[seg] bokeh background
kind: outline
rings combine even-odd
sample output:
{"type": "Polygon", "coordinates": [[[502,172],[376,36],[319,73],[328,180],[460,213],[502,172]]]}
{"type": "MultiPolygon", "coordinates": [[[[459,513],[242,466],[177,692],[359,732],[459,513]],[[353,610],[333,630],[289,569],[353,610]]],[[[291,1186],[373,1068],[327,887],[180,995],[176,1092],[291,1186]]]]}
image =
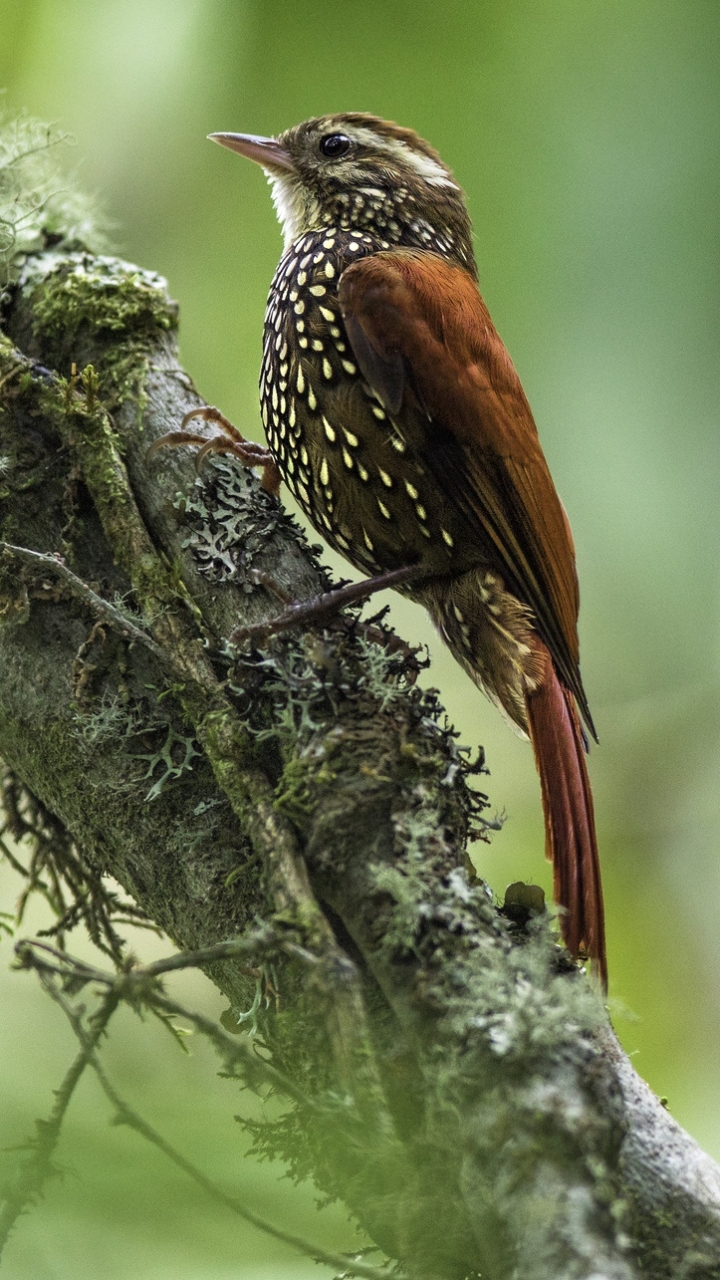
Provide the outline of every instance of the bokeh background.
{"type": "MultiPolygon", "coordinates": [[[[704,1147],[720,1158],[720,640],[718,514],[720,362],[718,358],[720,13],[716,0],[456,0],[358,0],[0,0],[0,80],[7,107],[59,122],[78,143],[68,158],[107,208],[123,255],[164,273],[182,309],[181,354],[202,392],[251,436],[260,437],[256,395],[263,307],[281,243],[261,171],[204,141],[211,129],[274,133],[310,114],[368,109],[414,127],[438,147],[466,189],[474,219],[483,292],[521,373],[576,538],[582,593],[581,632],[584,677],[602,741],[591,757],[606,889],[612,1005],[616,1026],[638,1069],[704,1147]]],[[[209,1279],[313,1269],[213,1207],[131,1134],[107,1127],[107,1108],[89,1080],[74,1105],[59,1157],[67,1172],[17,1230],[7,1255],[7,1280],[209,1279]]],[[[355,1239],[337,1209],[316,1217],[312,1190],[294,1191],[270,1168],[242,1160],[243,1143],[231,1116],[244,1105],[201,1045],[184,1059],[167,1036],[126,1016],[114,1031],[107,1062],[132,1099],[210,1173],[274,1219],[341,1248],[355,1239]]],[[[431,673],[465,742],[488,748],[490,798],[508,821],[490,849],[479,847],[478,866],[499,894],[513,878],[550,883],[543,859],[539,793],[529,748],[516,740],[438,645],[422,613],[401,602],[392,611],[405,636],[431,646],[431,673]]],[[[0,1147],[20,1143],[43,1113],[73,1052],[69,1033],[27,974],[9,974],[10,945],[0,949],[1,1044],[0,1147]]],[[[205,980],[187,977],[177,990],[212,1013],[223,1007],[205,980]]],[[[18,888],[5,876],[5,907],[18,888]]]]}

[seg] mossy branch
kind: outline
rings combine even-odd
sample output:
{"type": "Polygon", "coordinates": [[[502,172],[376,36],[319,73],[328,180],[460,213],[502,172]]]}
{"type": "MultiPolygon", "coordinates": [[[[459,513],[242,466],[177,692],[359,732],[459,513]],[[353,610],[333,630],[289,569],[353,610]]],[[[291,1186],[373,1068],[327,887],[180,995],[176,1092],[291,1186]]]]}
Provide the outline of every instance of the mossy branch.
{"type": "MultiPolygon", "coordinates": [[[[278,637],[257,652],[229,642],[238,627],[264,620],[278,608],[268,580],[298,601],[317,595],[327,579],[297,528],[247,471],[217,459],[197,478],[187,449],[147,462],[147,448],[201,402],[176,358],[177,309],[155,274],[97,253],[55,201],[52,232],[42,220],[49,201],[27,198],[33,233],[8,249],[0,359],[0,538],[9,549],[0,560],[0,750],[15,781],[7,793],[19,813],[27,804],[48,815],[97,878],[112,874],[150,920],[203,966],[237,1010],[247,1009],[260,979],[271,998],[254,1012],[277,1087],[288,1080],[288,1109],[280,1122],[256,1127],[255,1144],[346,1203],[370,1236],[408,1275],[458,1280],[466,1276],[627,1280],[720,1276],[720,1173],[652,1098],[616,1045],[597,995],[560,948],[547,914],[506,915],[465,871],[468,828],[484,833],[483,796],[469,788],[469,769],[434,695],[417,686],[417,657],[380,622],[362,624],[351,610],[323,629],[278,637]],[[248,961],[227,941],[250,936],[258,948],[248,961]]],[[[0,196],[22,160],[1,161],[0,196]]],[[[97,1064],[81,1035],[84,1066],[97,1064]]],[[[83,871],[76,894],[91,893],[83,871]]]]}

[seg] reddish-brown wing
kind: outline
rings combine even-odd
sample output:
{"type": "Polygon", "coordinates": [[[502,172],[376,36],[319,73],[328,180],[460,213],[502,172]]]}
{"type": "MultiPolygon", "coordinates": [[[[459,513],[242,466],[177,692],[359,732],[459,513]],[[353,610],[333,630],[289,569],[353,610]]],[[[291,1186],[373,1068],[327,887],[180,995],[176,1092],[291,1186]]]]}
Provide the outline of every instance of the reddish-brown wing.
{"type": "Polygon", "coordinates": [[[567,518],[558,497],[541,448],[532,414],[517,374],[471,276],[434,254],[400,250],[368,256],[343,271],[338,293],[348,336],[362,372],[392,417],[402,424],[404,406],[411,400],[419,403],[429,419],[428,447],[422,460],[448,495],[461,504],[483,545],[492,544],[508,585],[533,611],[538,631],[548,645],[560,677],[573,692],[590,730],[594,732],[579,674],[577,624],[579,602],[573,545],[567,518]]]}

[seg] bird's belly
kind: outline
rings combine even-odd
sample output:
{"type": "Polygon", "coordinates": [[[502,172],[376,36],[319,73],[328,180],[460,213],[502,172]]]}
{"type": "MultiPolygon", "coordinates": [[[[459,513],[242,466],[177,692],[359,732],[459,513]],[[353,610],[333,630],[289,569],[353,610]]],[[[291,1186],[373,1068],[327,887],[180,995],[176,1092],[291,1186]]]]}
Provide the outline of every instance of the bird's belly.
{"type": "Polygon", "coordinates": [[[293,430],[286,429],[284,439],[269,437],[282,477],[318,532],[337,550],[363,571],[372,574],[419,563],[428,575],[453,575],[479,560],[457,506],[450,502],[421,462],[412,444],[386,415],[360,380],[332,388],[310,387],[311,399],[295,396],[292,404],[293,430]]]}
{"type": "Polygon", "coordinates": [[[504,713],[516,729],[525,735],[528,731],[526,696],[536,688],[543,670],[534,638],[532,612],[506,589],[501,577],[486,564],[449,579],[431,579],[412,590],[413,597],[426,607],[440,633],[456,659],[504,713]]]}

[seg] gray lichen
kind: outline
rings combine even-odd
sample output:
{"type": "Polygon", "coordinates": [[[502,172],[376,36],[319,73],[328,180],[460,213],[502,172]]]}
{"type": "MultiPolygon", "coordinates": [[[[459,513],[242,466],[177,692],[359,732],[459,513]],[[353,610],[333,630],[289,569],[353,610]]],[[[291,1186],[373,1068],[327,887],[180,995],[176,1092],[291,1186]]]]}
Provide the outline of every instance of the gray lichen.
{"type": "Polygon", "coordinates": [[[28,257],[54,244],[59,250],[82,248],[101,253],[107,246],[107,233],[96,203],[87,196],[73,175],[62,173],[57,156],[72,139],[56,128],[26,116],[16,117],[0,117],[0,288],[14,282],[28,257]]]}

